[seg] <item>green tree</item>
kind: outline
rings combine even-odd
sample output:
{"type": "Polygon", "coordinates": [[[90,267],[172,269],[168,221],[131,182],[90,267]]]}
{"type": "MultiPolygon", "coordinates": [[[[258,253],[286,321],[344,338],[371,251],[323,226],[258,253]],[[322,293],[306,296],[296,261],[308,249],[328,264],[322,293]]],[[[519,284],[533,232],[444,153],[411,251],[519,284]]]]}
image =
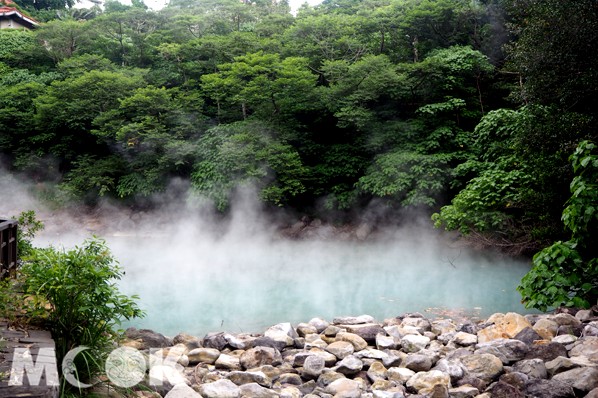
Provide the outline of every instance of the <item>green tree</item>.
{"type": "Polygon", "coordinates": [[[199,81],[202,75],[218,72],[218,65],[234,62],[235,57],[242,56],[248,53],[253,53],[262,49],[258,39],[252,32],[235,32],[225,36],[209,35],[189,41],[182,44],[168,46],[164,45],[160,47],[160,51],[167,63],[176,63],[178,71],[183,75],[186,81],[191,79],[199,81]]]}
{"type": "Polygon", "coordinates": [[[44,139],[43,135],[37,128],[35,121],[35,110],[34,99],[46,91],[46,86],[37,82],[25,82],[9,85],[0,85],[0,151],[5,154],[9,155],[13,162],[19,162],[19,159],[28,159],[32,151],[36,150],[36,141],[44,139]]]}
{"type": "Polygon", "coordinates": [[[198,159],[192,177],[193,188],[200,194],[212,200],[218,210],[222,211],[226,209],[236,187],[243,184],[254,184],[258,188],[261,199],[268,203],[279,206],[285,205],[294,197],[304,192],[305,188],[302,181],[305,177],[306,171],[297,152],[293,148],[276,137],[277,133],[262,122],[245,121],[216,127],[207,131],[200,140],[198,150],[198,159]]]}
{"type": "Polygon", "coordinates": [[[102,371],[103,361],[119,333],[118,327],[121,321],[144,315],[135,302],[137,296],[128,297],[120,292],[116,284],[123,277],[123,271],[102,240],[95,238],[84,242],[82,246],[67,251],[53,248],[35,249],[22,265],[20,271],[23,293],[31,298],[31,307],[26,316],[41,318],[52,333],[56,346],[57,357],[60,364],[68,351],[76,347],[86,346],[92,349],[77,356],[75,364],[80,381],[89,381],[91,377],[102,371]]]}
{"type": "Polygon", "coordinates": [[[27,9],[38,10],[59,10],[68,8],[72,8],[76,3],[76,0],[16,0],[15,2],[21,6],[27,9]]]}
{"type": "Polygon", "coordinates": [[[579,115],[561,114],[550,108],[529,106],[516,111],[502,109],[490,112],[483,118],[474,131],[473,158],[457,167],[457,175],[463,180],[470,179],[465,186],[454,198],[451,205],[442,208],[439,213],[433,216],[437,226],[443,225],[450,229],[457,229],[466,234],[471,234],[490,246],[496,245],[518,253],[536,251],[551,241],[562,238],[562,233],[559,224],[559,215],[567,198],[567,181],[571,179],[570,169],[562,167],[564,155],[572,143],[582,135],[576,129],[587,124],[587,120],[579,115]],[[562,140],[556,147],[548,142],[555,136],[560,136],[562,140]],[[542,142],[542,137],[550,137],[542,142]]]}
{"type": "Polygon", "coordinates": [[[220,72],[202,76],[202,87],[216,104],[219,118],[223,115],[223,108],[228,105],[238,108],[238,118],[246,119],[252,114],[264,120],[270,120],[281,115],[285,117],[293,113],[313,106],[316,77],[307,67],[307,60],[300,58],[286,58],[282,60],[277,54],[266,54],[261,52],[235,57],[235,62],[219,65],[220,72]]]}
{"type": "Polygon", "coordinates": [[[401,77],[397,73],[396,68],[385,55],[374,56],[370,55],[354,63],[342,60],[324,62],[321,69],[329,84],[327,88],[322,89],[322,94],[326,97],[325,103],[338,120],[339,126],[344,127],[352,127],[361,131],[372,131],[380,127],[379,117],[381,108],[387,107],[389,102],[396,100],[399,86],[403,83],[401,77]]]}
{"type": "Polygon", "coordinates": [[[56,64],[65,59],[69,58],[78,53],[85,44],[91,40],[88,30],[85,23],[72,20],[55,20],[45,24],[39,29],[35,31],[36,38],[42,45],[43,49],[49,58],[53,60],[56,64]]]}
{"type": "Polygon", "coordinates": [[[126,66],[131,65],[141,67],[149,65],[156,47],[151,39],[162,22],[158,14],[139,7],[132,7],[123,11],[107,12],[90,22],[90,29],[94,34],[94,41],[89,44],[88,51],[99,52],[117,65],[126,66]]]}
{"type": "Polygon", "coordinates": [[[128,197],[138,195],[149,195],[164,189],[169,179],[175,176],[188,177],[195,159],[197,137],[202,130],[200,115],[195,114],[192,118],[191,107],[201,107],[201,102],[196,100],[189,104],[188,99],[176,89],[170,90],[149,86],[135,90],[119,101],[118,107],[103,113],[94,120],[96,128],[92,133],[105,141],[107,145],[118,148],[116,153],[121,158],[105,158],[100,164],[105,166],[104,170],[92,167],[92,159],[87,159],[72,170],[67,177],[68,184],[79,193],[83,193],[91,179],[81,179],[83,169],[100,179],[95,183],[99,194],[112,193],[122,197],[128,197]],[[122,159],[127,159],[125,165],[122,159]]]}
{"type": "Polygon", "coordinates": [[[182,11],[181,14],[195,15],[201,16],[200,20],[208,26],[207,33],[225,35],[234,31],[250,31],[258,17],[258,7],[253,6],[250,2],[242,2],[234,0],[209,0],[202,2],[197,2],[186,0],[175,0],[168,3],[167,11],[174,9],[182,11]]]}
{"type": "Polygon", "coordinates": [[[392,203],[399,203],[403,206],[427,206],[431,207],[435,205],[438,197],[444,192],[450,174],[449,163],[450,157],[442,154],[428,155],[399,149],[376,157],[373,164],[364,176],[359,179],[357,186],[361,191],[388,200],[392,203]]]}
{"type": "Polygon", "coordinates": [[[131,90],[145,85],[139,74],[134,71],[113,72],[93,70],[61,81],[55,81],[45,93],[36,97],[34,101],[36,109],[35,121],[39,127],[39,136],[32,138],[43,152],[56,156],[63,161],[63,167],[68,168],[68,164],[80,155],[98,153],[106,150],[90,133],[95,118],[119,105],[119,99],[126,97],[131,90]]]}
{"type": "Polygon", "coordinates": [[[595,66],[598,62],[598,55],[592,49],[598,47],[598,13],[594,0],[567,1],[549,0],[509,0],[507,3],[514,22],[514,32],[518,37],[510,46],[511,66],[521,74],[524,82],[523,91],[519,93],[523,101],[546,105],[555,104],[562,109],[585,113],[595,113],[594,103],[598,102],[595,83],[598,78],[598,72],[595,66]]]}
{"type": "Polygon", "coordinates": [[[583,140],[570,158],[576,175],[572,180],[570,188],[572,194],[562,215],[562,220],[571,237],[567,242],[559,241],[537,253],[533,259],[533,267],[522,280],[517,290],[522,294],[522,300],[527,308],[536,308],[542,311],[561,306],[587,308],[597,303],[598,297],[598,251],[594,241],[598,228],[598,157],[595,144],[583,140]]]}
{"type": "Polygon", "coordinates": [[[309,59],[311,67],[318,69],[323,61],[342,60],[354,62],[370,52],[365,39],[362,34],[362,28],[366,19],[353,15],[338,15],[316,14],[303,17],[298,16],[294,25],[285,31],[284,38],[286,54],[305,57],[309,59]]]}
{"type": "Polygon", "coordinates": [[[10,29],[2,29],[0,32],[0,61],[10,67],[18,69],[26,69],[35,74],[43,72],[47,72],[51,71],[55,64],[47,55],[42,43],[36,39],[37,31],[10,29]]]}

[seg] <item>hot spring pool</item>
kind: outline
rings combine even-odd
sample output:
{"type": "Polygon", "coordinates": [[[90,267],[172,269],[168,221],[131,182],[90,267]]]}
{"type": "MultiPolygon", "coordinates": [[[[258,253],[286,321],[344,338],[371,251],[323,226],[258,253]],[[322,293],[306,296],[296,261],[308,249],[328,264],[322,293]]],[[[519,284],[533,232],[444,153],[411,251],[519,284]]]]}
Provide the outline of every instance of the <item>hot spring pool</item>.
{"type": "Polygon", "coordinates": [[[208,332],[225,331],[233,333],[262,331],[270,325],[282,322],[303,322],[315,317],[331,319],[335,316],[369,314],[380,320],[407,312],[417,311],[431,315],[447,310],[486,316],[496,312],[526,312],[515,289],[521,278],[529,269],[530,263],[494,254],[475,252],[447,244],[437,237],[425,236],[415,229],[393,233],[383,240],[368,242],[305,240],[297,241],[247,235],[227,236],[218,239],[200,234],[191,234],[179,240],[166,242],[159,236],[130,236],[108,238],[108,244],[126,272],[120,288],[126,293],[140,295],[139,305],[148,313],[145,318],[124,325],[151,329],[173,336],[182,331],[200,336],[208,332]]]}

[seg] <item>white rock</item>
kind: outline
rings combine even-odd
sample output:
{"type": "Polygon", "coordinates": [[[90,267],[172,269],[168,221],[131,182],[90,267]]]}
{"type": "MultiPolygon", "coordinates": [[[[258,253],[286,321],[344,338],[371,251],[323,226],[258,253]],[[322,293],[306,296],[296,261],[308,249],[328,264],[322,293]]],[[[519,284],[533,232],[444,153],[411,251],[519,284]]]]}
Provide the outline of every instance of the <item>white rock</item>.
{"type": "Polygon", "coordinates": [[[387,370],[387,376],[388,380],[394,381],[398,382],[402,384],[406,383],[410,378],[417,373],[407,368],[396,367],[392,367],[387,370]]]}
{"type": "Polygon", "coordinates": [[[453,340],[454,342],[462,346],[469,346],[477,344],[478,338],[477,340],[477,335],[475,335],[463,332],[458,332],[454,335],[453,340]]]}
{"type": "Polygon", "coordinates": [[[431,331],[431,325],[429,320],[425,318],[415,317],[405,317],[401,323],[401,327],[413,327],[417,329],[420,334],[422,334],[426,331],[431,331]]]}
{"type": "Polygon", "coordinates": [[[306,358],[303,366],[303,370],[302,374],[304,378],[309,379],[315,379],[321,374],[325,367],[325,360],[321,357],[317,355],[311,355],[306,358]]]}
{"type": "Polygon", "coordinates": [[[263,387],[256,383],[250,383],[245,385],[240,386],[241,397],[261,398],[278,398],[280,395],[276,392],[272,390],[263,387]]]}
{"type": "Polygon", "coordinates": [[[264,336],[268,337],[278,342],[282,342],[286,344],[286,346],[293,346],[295,338],[299,337],[298,335],[290,323],[280,323],[272,326],[265,331],[264,336]]]}
{"type": "Polygon", "coordinates": [[[358,373],[363,367],[363,362],[359,359],[354,356],[348,356],[338,363],[337,368],[337,372],[347,375],[352,375],[358,373]]]}
{"type": "Polygon", "coordinates": [[[354,380],[343,378],[335,380],[326,387],[326,392],[334,395],[339,394],[343,394],[343,398],[347,393],[352,394],[358,394],[357,397],[359,397],[360,391],[360,383],[354,380]]]}
{"type": "Polygon", "coordinates": [[[218,358],[214,364],[216,368],[230,370],[238,370],[242,368],[240,362],[239,357],[222,353],[224,354],[220,354],[218,358]]]}
{"type": "Polygon", "coordinates": [[[317,332],[320,333],[326,329],[329,325],[329,322],[321,318],[312,318],[308,323],[316,328],[317,332]]]}
{"type": "Polygon", "coordinates": [[[401,345],[404,351],[408,353],[413,353],[425,348],[430,342],[430,339],[427,337],[419,335],[405,335],[401,340],[401,345]]]}
{"type": "Polygon", "coordinates": [[[449,319],[441,319],[432,321],[431,326],[431,331],[437,335],[449,333],[456,332],[457,327],[453,321],[449,319]]]}
{"type": "Polygon", "coordinates": [[[397,342],[393,336],[388,336],[381,333],[380,333],[376,335],[376,347],[379,349],[396,349],[397,347],[397,342]]]}
{"type": "Polygon", "coordinates": [[[450,376],[447,374],[437,370],[433,370],[426,372],[419,372],[414,375],[407,381],[406,385],[407,387],[415,390],[419,393],[425,394],[426,393],[432,391],[435,385],[442,385],[449,389],[450,385],[450,376]]]}
{"type": "Polygon", "coordinates": [[[312,335],[307,335],[305,338],[305,347],[306,349],[310,349],[314,347],[321,348],[325,348],[329,345],[325,341],[321,339],[320,335],[314,334],[310,334],[312,335]]]}
{"type": "Polygon", "coordinates": [[[202,398],[200,394],[187,385],[185,384],[176,384],[163,398],[202,398]]]}
{"type": "Polygon", "coordinates": [[[574,343],[578,338],[574,335],[566,334],[564,335],[560,335],[553,338],[552,337],[552,342],[560,343],[561,344],[566,345],[574,343]]]}
{"type": "Polygon", "coordinates": [[[340,360],[341,360],[348,356],[353,354],[355,350],[353,344],[347,341],[336,341],[326,346],[325,350],[336,356],[340,360]]]}
{"type": "Polygon", "coordinates": [[[227,379],[222,379],[211,383],[207,383],[200,385],[199,389],[201,395],[205,398],[239,398],[241,393],[240,388],[231,381],[227,379]]]}
{"type": "Polygon", "coordinates": [[[375,320],[372,316],[368,315],[361,315],[356,317],[352,316],[344,317],[340,317],[334,318],[333,323],[336,324],[352,325],[369,323],[373,323],[376,321],[375,320]]]}
{"type": "Polygon", "coordinates": [[[209,364],[214,364],[220,355],[220,351],[216,349],[212,348],[197,348],[192,350],[187,353],[188,360],[190,364],[204,363],[209,364]]]}
{"type": "Polygon", "coordinates": [[[533,326],[533,328],[543,339],[550,340],[556,336],[559,324],[553,320],[548,319],[544,318],[540,318],[533,326]]]}
{"type": "Polygon", "coordinates": [[[403,327],[399,325],[393,325],[384,327],[384,329],[388,335],[392,336],[399,339],[407,335],[421,335],[417,328],[413,326],[407,326],[403,327]]]}
{"type": "Polygon", "coordinates": [[[301,398],[303,395],[299,389],[295,387],[291,386],[287,386],[289,387],[285,387],[280,390],[280,398],[301,398]]]}
{"type": "Polygon", "coordinates": [[[364,359],[365,358],[382,360],[388,357],[388,354],[382,351],[375,349],[371,348],[367,348],[358,352],[354,353],[354,356],[360,359],[364,359]]]}

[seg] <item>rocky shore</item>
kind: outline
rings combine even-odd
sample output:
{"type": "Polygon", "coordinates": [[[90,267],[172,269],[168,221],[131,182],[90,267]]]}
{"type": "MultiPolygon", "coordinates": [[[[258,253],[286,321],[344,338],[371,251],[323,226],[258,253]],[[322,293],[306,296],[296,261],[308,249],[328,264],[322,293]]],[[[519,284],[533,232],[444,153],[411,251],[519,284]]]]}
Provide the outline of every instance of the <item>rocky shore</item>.
{"type": "Polygon", "coordinates": [[[339,317],[330,322],[318,318],[293,326],[288,323],[274,325],[261,334],[209,334],[203,338],[180,334],[172,339],[148,330],[128,329],[122,345],[140,350],[149,359],[150,367],[144,383],[154,391],[136,391],[137,397],[196,398],[272,398],[361,397],[384,398],[422,397],[439,398],[511,398],[526,397],[549,398],[598,398],[598,305],[590,310],[524,316],[516,313],[496,314],[481,322],[446,319],[429,319],[418,313],[406,314],[377,323],[371,316],[339,317]],[[164,358],[174,359],[175,365],[165,363],[164,358]]]}

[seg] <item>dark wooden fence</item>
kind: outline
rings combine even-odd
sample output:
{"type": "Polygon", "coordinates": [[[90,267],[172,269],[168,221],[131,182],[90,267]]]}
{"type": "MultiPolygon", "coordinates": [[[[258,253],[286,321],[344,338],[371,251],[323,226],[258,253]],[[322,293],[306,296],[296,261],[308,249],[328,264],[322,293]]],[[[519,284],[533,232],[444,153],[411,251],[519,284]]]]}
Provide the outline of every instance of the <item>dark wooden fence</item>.
{"type": "Polygon", "coordinates": [[[0,280],[5,278],[16,270],[17,262],[17,222],[13,220],[6,220],[0,219],[0,280]]]}

